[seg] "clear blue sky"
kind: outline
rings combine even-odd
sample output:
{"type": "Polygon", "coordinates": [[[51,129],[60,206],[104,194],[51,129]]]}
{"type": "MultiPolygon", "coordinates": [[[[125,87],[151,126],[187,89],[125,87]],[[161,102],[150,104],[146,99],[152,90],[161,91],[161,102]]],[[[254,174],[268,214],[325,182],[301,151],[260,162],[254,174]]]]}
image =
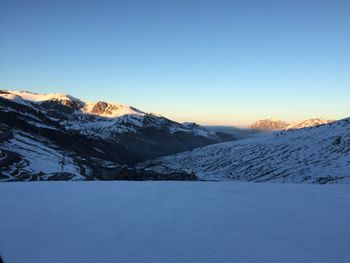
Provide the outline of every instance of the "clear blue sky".
{"type": "Polygon", "coordinates": [[[0,88],[38,92],[62,92],[90,100],[114,101],[129,104],[148,112],[156,112],[179,121],[194,121],[204,124],[247,124],[261,118],[275,117],[290,121],[294,121],[312,117],[322,117],[336,119],[350,116],[350,1],[323,0],[229,1],[182,0],[170,1],[121,1],[61,1],[0,0],[0,88]]]}

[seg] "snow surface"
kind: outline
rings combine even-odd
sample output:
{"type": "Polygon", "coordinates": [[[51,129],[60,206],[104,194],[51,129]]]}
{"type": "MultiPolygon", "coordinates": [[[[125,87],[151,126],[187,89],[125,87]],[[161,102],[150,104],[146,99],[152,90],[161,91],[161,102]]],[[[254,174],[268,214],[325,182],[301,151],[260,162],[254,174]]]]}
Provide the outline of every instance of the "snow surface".
{"type": "Polygon", "coordinates": [[[157,262],[226,263],[255,263],[259,262],[280,263],[331,263],[350,263],[350,209],[350,185],[323,185],[269,184],[197,182],[43,182],[41,183],[0,183],[0,250],[5,263],[105,262],[135,262],[152,263],[157,262]]]}

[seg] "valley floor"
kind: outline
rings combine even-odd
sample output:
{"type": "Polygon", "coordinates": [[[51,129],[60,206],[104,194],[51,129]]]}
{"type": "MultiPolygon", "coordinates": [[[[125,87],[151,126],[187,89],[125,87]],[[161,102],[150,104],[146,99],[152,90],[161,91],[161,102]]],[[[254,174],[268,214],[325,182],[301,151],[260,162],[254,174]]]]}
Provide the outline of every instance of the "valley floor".
{"type": "Polygon", "coordinates": [[[0,252],[6,263],[33,262],[37,263],[52,262],[175,262],[216,262],[220,263],[229,262],[241,263],[256,262],[288,262],[309,263],[350,262],[350,185],[255,184],[251,183],[212,182],[70,182],[0,183],[0,252]]]}

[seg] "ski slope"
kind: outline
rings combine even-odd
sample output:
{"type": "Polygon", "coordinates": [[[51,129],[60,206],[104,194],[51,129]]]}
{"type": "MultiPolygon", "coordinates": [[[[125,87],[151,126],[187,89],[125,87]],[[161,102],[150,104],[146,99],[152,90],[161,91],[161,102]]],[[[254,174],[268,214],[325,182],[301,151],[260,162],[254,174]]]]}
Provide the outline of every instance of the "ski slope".
{"type": "Polygon", "coordinates": [[[283,263],[350,263],[350,209],[350,185],[264,184],[219,182],[36,182],[34,183],[0,183],[0,251],[5,263],[56,263],[97,262],[150,263],[159,262],[176,263],[180,262],[201,263],[255,263],[260,262],[283,263]]]}

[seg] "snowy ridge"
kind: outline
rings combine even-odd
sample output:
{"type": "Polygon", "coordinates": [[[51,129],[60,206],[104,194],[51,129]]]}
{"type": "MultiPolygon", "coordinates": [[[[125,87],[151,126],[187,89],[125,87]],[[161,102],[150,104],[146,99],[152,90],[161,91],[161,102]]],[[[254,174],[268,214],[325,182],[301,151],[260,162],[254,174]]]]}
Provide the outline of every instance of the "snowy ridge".
{"type": "Polygon", "coordinates": [[[290,124],[290,123],[280,120],[276,118],[270,118],[268,119],[260,120],[256,122],[250,126],[253,130],[262,131],[276,131],[280,130],[297,129],[316,126],[326,124],[333,122],[335,121],[333,120],[328,120],[321,118],[316,118],[310,119],[295,123],[290,124]]]}
{"type": "Polygon", "coordinates": [[[333,120],[328,120],[320,118],[313,118],[315,119],[310,119],[297,123],[288,125],[286,128],[287,129],[298,129],[302,128],[311,127],[319,125],[327,124],[335,121],[333,120]]]}
{"type": "Polygon", "coordinates": [[[350,118],[323,125],[275,133],[264,134],[260,137],[237,141],[217,144],[195,149],[191,151],[163,157],[141,165],[148,169],[165,173],[174,170],[192,172],[202,179],[209,180],[229,180],[263,182],[269,181],[273,182],[314,183],[337,182],[350,183],[350,118]]]}
{"type": "Polygon", "coordinates": [[[215,132],[211,132],[200,126],[195,124],[188,125],[171,121],[159,115],[153,114],[148,114],[131,106],[123,104],[105,102],[101,101],[95,102],[84,101],[67,94],[58,93],[40,94],[23,91],[9,91],[0,91],[0,97],[28,106],[38,109],[38,106],[42,106],[51,110],[55,108],[57,103],[61,105],[66,106],[72,110],[67,116],[49,116],[55,119],[64,119],[60,122],[65,128],[85,135],[99,137],[103,139],[115,139],[119,134],[131,132],[136,133],[139,129],[151,127],[168,130],[170,133],[183,132],[205,137],[213,139],[217,139],[215,132]]]}
{"type": "Polygon", "coordinates": [[[97,102],[93,102],[81,100],[70,95],[69,94],[57,93],[39,94],[26,91],[3,91],[0,96],[7,99],[17,101],[26,101],[33,102],[38,104],[49,101],[54,101],[62,103],[64,105],[69,105],[68,101],[69,102],[75,102],[79,106],[78,109],[85,113],[87,113],[105,117],[117,117],[128,114],[138,114],[143,115],[146,114],[128,105],[123,104],[102,102],[102,101],[97,102]]]}
{"type": "Polygon", "coordinates": [[[114,117],[119,117],[124,115],[133,114],[143,116],[145,115],[145,113],[132,107],[128,105],[112,103],[102,102],[85,102],[85,104],[83,108],[82,109],[83,112],[93,114],[100,116],[113,118],[114,117]]]}
{"type": "Polygon", "coordinates": [[[5,90],[7,91],[2,91],[2,93],[0,93],[0,96],[7,99],[14,100],[19,98],[26,101],[37,102],[41,102],[51,100],[67,101],[70,100],[79,101],[78,99],[73,97],[73,96],[61,93],[54,93],[42,94],[34,93],[26,91],[9,91],[5,90]]]}

